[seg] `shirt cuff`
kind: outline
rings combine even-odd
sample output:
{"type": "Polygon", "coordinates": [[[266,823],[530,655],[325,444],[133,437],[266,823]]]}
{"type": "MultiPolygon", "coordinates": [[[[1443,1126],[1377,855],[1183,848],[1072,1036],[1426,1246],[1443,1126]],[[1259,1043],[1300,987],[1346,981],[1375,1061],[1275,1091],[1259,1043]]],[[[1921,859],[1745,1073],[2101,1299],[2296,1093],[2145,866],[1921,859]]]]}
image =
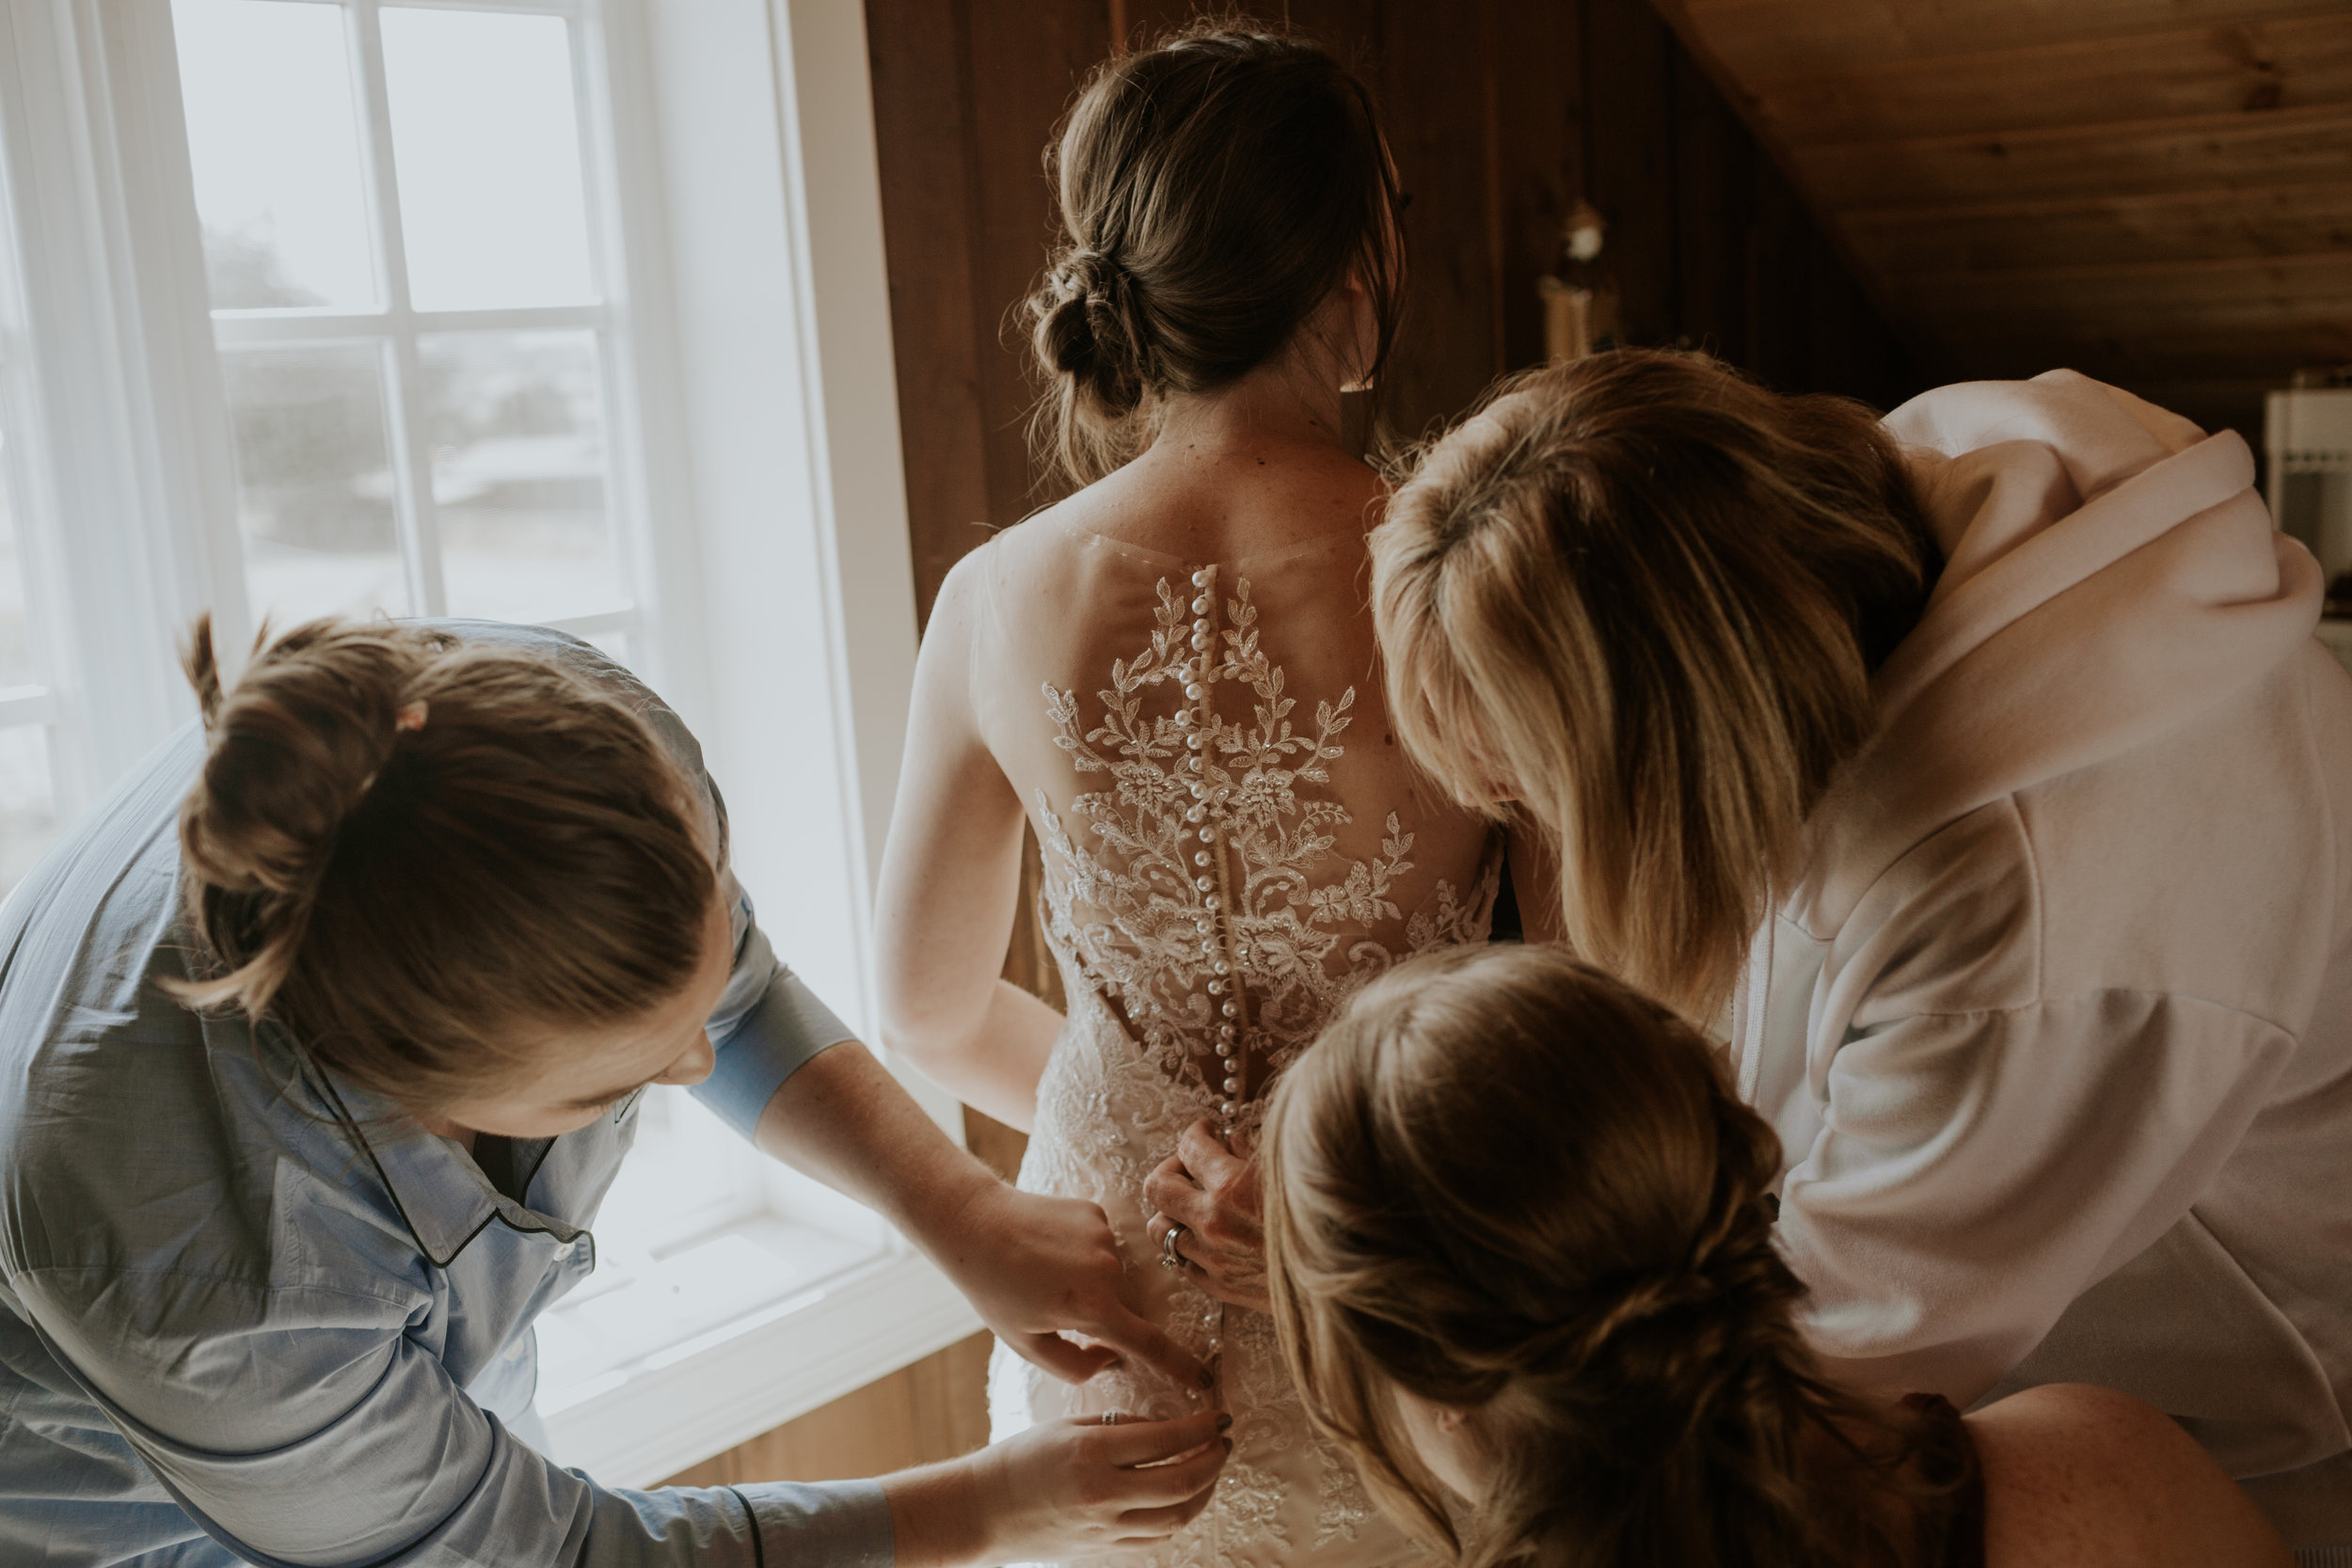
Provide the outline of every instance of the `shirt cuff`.
{"type": "Polygon", "coordinates": [[[731,1488],[742,1498],[757,1528],[762,1568],[891,1568],[895,1560],[894,1529],[883,1489],[876,1480],[858,1480],[814,1483],[782,1481],[743,1483],[731,1488]]]}
{"type": "Polygon", "coordinates": [[[744,1137],[751,1137],[762,1112],[783,1083],[804,1063],[830,1047],[858,1037],[795,974],[779,966],[758,1001],[717,1048],[711,1075],[690,1092],[744,1137]]]}

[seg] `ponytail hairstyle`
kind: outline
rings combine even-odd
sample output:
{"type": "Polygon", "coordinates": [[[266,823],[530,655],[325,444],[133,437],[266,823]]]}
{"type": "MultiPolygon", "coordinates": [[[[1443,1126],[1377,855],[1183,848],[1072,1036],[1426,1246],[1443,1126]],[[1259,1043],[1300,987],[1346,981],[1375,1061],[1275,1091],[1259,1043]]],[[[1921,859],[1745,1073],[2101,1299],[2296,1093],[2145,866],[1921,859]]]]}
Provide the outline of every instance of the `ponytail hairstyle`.
{"type": "Polygon", "coordinates": [[[172,987],[186,1004],[280,1024],[302,1054],[414,1111],[429,1112],[532,1069],[546,1034],[634,1018],[675,995],[695,973],[718,881],[689,778],[636,714],[552,660],[416,626],[315,620],[258,649],[233,687],[222,688],[208,619],[198,623],[184,662],[209,733],[204,766],[179,818],[185,907],[198,946],[190,978],[172,987]]]}
{"type": "Polygon", "coordinates": [[[1565,936],[1577,953],[1704,1022],[1721,1012],[1772,893],[1797,871],[1804,823],[1837,769],[1871,733],[1870,675],[1920,616],[1940,561],[1896,443],[1867,406],[1836,397],[1776,395],[1705,355],[1621,349],[1522,374],[1500,386],[1478,413],[1413,458],[1372,538],[1374,610],[1393,720],[1406,751],[1470,810],[1524,813],[1557,854],[1565,936]]]}
{"type": "Polygon", "coordinates": [[[1551,947],[1463,947],[1402,966],[1366,989],[1276,1089],[1264,1146],[1268,1272],[1279,1345],[1317,1429],[1351,1453],[1369,1487],[1399,1523],[1460,1568],[1650,1565],[1880,1568],[1911,1561],[1911,1516],[1885,1509],[1884,1493],[1928,1497],[1940,1490],[1902,1474],[1921,1438],[1919,1417],[1867,1405],[1821,1380],[1791,1318],[1804,1291],[1774,1250],[1771,1192],[1780,1160],[1775,1134],[1725,1089],[1706,1041],[1670,1011],[1551,947]],[[1395,1390],[1463,1412],[1494,1479],[1483,1499],[1451,1500],[1401,1425],[1395,1390]]]}
{"type": "Polygon", "coordinates": [[[1047,156],[1066,236],[1025,309],[1045,393],[1031,420],[1032,440],[1041,456],[1081,485],[1115,469],[1148,444],[1149,404],[1164,394],[1213,392],[1279,356],[1319,306],[1355,278],[1367,292],[1377,327],[1377,350],[1362,379],[1375,383],[1394,340],[1403,307],[1402,198],[1368,89],[1322,47],[1244,20],[1207,20],[1098,66],[1080,89],[1047,156]]]}

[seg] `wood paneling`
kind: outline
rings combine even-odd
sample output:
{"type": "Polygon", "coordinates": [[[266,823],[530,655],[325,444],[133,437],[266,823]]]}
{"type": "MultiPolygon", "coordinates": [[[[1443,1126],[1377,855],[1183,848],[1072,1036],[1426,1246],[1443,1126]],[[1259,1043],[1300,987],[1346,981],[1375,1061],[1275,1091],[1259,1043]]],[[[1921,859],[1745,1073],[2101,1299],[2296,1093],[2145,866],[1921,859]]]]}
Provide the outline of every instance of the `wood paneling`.
{"type": "Polygon", "coordinates": [[[2131,37],[2155,28],[2210,28],[2341,14],[2343,0],[1940,0],[1932,6],[1892,0],[1684,0],[1715,49],[1758,78],[1869,68],[1888,62],[1938,57],[1984,50],[2131,37]]]}
{"type": "Polygon", "coordinates": [[[1807,0],[1659,0],[1763,137],[1781,149],[1807,197],[1895,315],[1974,375],[2022,374],[2066,363],[2180,404],[2201,421],[2259,431],[2262,388],[2352,352],[2352,8],[2332,0],[1870,0],[1825,7],[1807,0]]]}
{"type": "Polygon", "coordinates": [[[967,1453],[987,1443],[986,1369],[993,1339],[983,1332],[667,1480],[665,1485],[711,1486],[779,1480],[812,1481],[872,1477],[967,1453]]]}
{"type": "Polygon", "coordinates": [[[1802,166],[1817,210],[1841,219],[1849,212],[1894,209],[1918,214],[1956,205],[2159,195],[2186,190],[2336,182],[2352,180],[2352,106],[2091,126],[1993,135],[1909,139],[1806,150],[1802,166]]]}
{"type": "Polygon", "coordinates": [[[2080,124],[2091,114],[2102,123],[2188,118],[2340,104],[2352,98],[2352,27],[2340,13],[2311,18],[2145,33],[2124,37],[1876,63],[1865,70],[1755,79],[1744,84],[1765,122],[1791,149],[1825,143],[2015,131],[2080,124]]]}
{"type": "Polygon", "coordinates": [[[1992,272],[2073,265],[2201,260],[2241,249],[2264,256],[2352,251],[2352,178],[2325,183],[2185,191],[2149,196],[1992,203],[1915,210],[1891,209],[1852,214],[1848,227],[1858,250],[1875,265],[1895,276],[1918,277],[1955,269],[1992,272]]]}

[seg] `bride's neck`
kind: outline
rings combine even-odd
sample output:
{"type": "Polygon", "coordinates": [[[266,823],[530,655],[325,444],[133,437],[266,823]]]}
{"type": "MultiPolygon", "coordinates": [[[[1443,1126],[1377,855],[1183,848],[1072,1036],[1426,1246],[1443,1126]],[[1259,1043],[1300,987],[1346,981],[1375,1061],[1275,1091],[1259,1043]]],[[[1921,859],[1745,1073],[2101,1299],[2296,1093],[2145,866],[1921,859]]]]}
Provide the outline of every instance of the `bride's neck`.
{"type": "Polygon", "coordinates": [[[1215,393],[1169,396],[1160,411],[1152,450],[1163,456],[1181,454],[1202,456],[1270,446],[1311,446],[1344,451],[1340,378],[1320,356],[1289,356],[1254,371],[1215,393]]]}

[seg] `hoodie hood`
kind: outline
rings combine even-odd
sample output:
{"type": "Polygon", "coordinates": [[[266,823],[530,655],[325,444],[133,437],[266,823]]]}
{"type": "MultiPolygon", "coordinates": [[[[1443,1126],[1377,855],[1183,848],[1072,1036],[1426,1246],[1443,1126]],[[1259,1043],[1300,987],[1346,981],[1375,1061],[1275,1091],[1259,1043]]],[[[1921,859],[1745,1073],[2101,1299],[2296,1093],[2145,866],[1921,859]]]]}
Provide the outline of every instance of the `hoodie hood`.
{"type": "Polygon", "coordinates": [[[1876,879],[1922,838],[1985,803],[2147,743],[2248,689],[2292,656],[2313,631],[2324,590],[2318,564],[2300,544],[2277,532],[2254,486],[2253,454],[2235,432],[2206,436],[2188,421],[2071,371],[2023,381],[1952,385],[1922,395],[1887,416],[1886,428],[1912,450],[1923,507],[1947,563],[1923,617],[1873,680],[1876,730],[1816,811],[1806,869],[1785,911],[1818,937],[1835,933],[1876,879]]]}

